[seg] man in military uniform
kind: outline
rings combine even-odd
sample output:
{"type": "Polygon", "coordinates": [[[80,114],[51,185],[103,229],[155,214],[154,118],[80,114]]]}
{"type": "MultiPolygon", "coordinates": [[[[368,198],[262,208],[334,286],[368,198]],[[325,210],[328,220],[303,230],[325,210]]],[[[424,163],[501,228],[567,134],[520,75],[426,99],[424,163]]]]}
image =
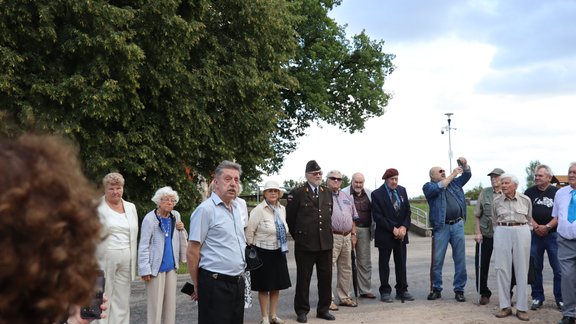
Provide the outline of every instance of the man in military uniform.
{"type": "Polygon", "coordinates": [[[307,323],[307,314],[310,310],[309,299],[309,288],[314,265],[316,269],[318,285],[318,294],[317,317],[328,320],[335,320],[334,316],[328,312],[331,301],[332,261],[333,236],[331,226],[331,220],[333,201],[330,191],[325,187],[321,185],[322,173],[321,168],[314,159],[306,163],[305,175],[307,182],[302,186],[294,189],[289,193],[286,211],[286,219],[290,233],[295,242],[295,259],[297,267],[297,275],[294,302],[294,309],[297,315],[297,322],[302,323],[307,323]]]}

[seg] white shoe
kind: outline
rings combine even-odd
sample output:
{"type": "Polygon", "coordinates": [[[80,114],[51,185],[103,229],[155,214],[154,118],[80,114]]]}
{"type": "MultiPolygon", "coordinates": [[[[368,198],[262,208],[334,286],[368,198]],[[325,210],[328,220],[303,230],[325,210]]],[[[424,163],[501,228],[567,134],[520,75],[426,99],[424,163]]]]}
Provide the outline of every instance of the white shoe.
{"type": "Polygon", "coordinates": [[[283,324],[286,322],[280,318],[276,316],[270,318],[270,324],[283,324]]]}
{"type": "Polygon", "coordinates": [[[262,324],[270,324],[269,320],[267,318],[263,318],[261,322],[259,323],[262,324]]]}

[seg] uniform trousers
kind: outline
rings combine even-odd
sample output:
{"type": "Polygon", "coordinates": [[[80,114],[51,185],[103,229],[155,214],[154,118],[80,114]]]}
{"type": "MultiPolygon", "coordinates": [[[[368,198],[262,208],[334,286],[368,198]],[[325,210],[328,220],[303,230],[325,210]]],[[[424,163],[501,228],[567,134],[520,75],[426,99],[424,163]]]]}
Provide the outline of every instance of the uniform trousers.
{"type": "Polygon", "coordinates": [[[371,240],[370,227],[360,227],[356,226],[356,233],[357,241],[355,249],[356,255],[356,260],[358,279],[358,286],[359,294],[367,294],[371,292],[371,276],[372,272],[371,253],[371,245],[370,247],[371,240]]]}
{"type": "Polygon", "coordinates": [[[200,268],[198,276],[198,324],[241,324],[244,322],[245,284],[244,274],[239,274],[236,280],[223,280],[218,275],[216,280],[213,273],[200,268]]]}
{"type": "Polygon", "coordinates": [[[352,274],[351,253],[352,249],[351,238],[351,233],[345,236],[337,234],[333,234],[333,244],[332,257],[333,267],[335,266],[337,270],[337,275],[336,292],[340,301],[350,298],[349,293],[351,291],[352,283],[352,274]]]}
{"type": "Polygon", "coordinates": [[[528,311],[528,274],[530,254],[531,234],[528,224],[519,226],[496,226],[494,233],[494,246],[498,247],[494,249],[495,261],[495,268],[498,290],[500,308],[502,309],[511,307],[511,300],[510,292],[512,272],[512,264],[514,264],[514,274],[517,281],[516,285],[517,299],[516,310],[528,311]]]}
{"type": "Polygon", "coordinates": [[[168,272],[160,272],[156,277],[152,277],[150,281],[146,282],[147,300],[147,324],[175,324],[176,300],[176,284],[177,280],[176,269],[168,272]]]}
{"type": "Polygon", "coordinates": [[[561,288],[564,307],[562,311],[563,316],[576,317],[576,239],[569,240],[564,238],[559,234],[557,235],[558,251],[558,258],[562,277],[561,284],[561,288]]]}
{"type": "Polygon", "coordinates": [[[106,251],[103,268],[104,267],[106,281],[105,284],[105,293],[108,299],[108,310],[106,311],[107,317],[103,319],[93,322],[101,324],[130,324],[130,312],[131,256],[129,248],[116,250],[110,249],[106,251]]]}
{"type": "Polygon", "coordinates": [[[332,250],[312,251],[304,251],[296,248],[295,253],[295,259],[297,267],[297,277],[294,300],[294,309],[297,314],[307,314],[310,309],[309,298],[310,282],[314,267],[316,266],[317,279],[318,283],[318,295],[317,314],[323,314],[328,312],[331,301],[332,264],[332,250]]]}

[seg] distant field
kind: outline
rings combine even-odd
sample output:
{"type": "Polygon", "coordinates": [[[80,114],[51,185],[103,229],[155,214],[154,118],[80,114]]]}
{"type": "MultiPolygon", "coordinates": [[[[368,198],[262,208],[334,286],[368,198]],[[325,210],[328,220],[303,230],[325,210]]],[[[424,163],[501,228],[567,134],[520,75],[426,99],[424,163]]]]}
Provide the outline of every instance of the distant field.
{"type": "MultiPolygon", "coordinates": [[[[471,234],[469,235],[474,234],[475,230],[475,222],[476,220],[474,216],[474,206],[467,206],[467,221],[465,225],[465,233],[466,235],[471,234]]],[[[429,212],[429,208],[427,203],[412,203],[411,201],[410,205],[414,207],[420,208],[428,213],[429,212]]]]}

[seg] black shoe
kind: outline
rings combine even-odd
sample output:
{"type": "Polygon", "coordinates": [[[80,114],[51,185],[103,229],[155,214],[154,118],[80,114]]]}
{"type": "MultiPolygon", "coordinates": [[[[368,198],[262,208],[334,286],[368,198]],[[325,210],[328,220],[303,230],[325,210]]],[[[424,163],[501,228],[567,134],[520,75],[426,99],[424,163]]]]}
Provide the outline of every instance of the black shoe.
{"type": "Polygon", "coordinates": [[[330,312],[326,312],[324,313],[320,313],[315,317],[319,318],[332,321],[335,320],[335,316],[329,313],[330,312]]]}
{"type": "Polygon", "coordinates": [[[297,317],[297,322],[302,323],[307,323],[307,318],[306,314],[302,313],[303,314],[298,314],[297,317]]]}
{"type": "Polygon", "coordinates": [[[441,292],[438,290],[432,290],[432,292],[430,292],[427,298],[429,300],[433,300],[440,299],[441,297],[441,292]]]}
{"type": "Polygon", "coordinates": [[[559,310],[562,311],[564,307],[564,305],[563,301],[557,301],[556,304],[559,310]]]}
{"type": "Polygon", "coordinates": [[[409,292],[406,291],[402,293],[397,293],[395,297],[396,300],[412,301],[416,300],[414,298],[409,292]]]}
{"type": "Polygon", "coordinates": [[[462,292],[456,292],[455,295],[455,300],[459,302],[465,302],[466,300],[464,296],[464,293],[462,292]]]}
{"type": "Polygon", "coordinates": [[[567,316],[564,316],[558,324],[575,324],[576,322],[575,318],[567,316]]]}
{"type": "Polygon", "coordinates": [[[388,293],[385,293],[381,294],[380,300],[383,302],[388,303],[392,303],[393,301],[393,300],[390,294],[388,293]]]}
{"type": "Polygon", "coordinates": [[[543,303],[543,301],[542,300],[534,299],[532,302],[531,306],[531,310],[537,310],[537,309],[542,307],[543,303]]]}

